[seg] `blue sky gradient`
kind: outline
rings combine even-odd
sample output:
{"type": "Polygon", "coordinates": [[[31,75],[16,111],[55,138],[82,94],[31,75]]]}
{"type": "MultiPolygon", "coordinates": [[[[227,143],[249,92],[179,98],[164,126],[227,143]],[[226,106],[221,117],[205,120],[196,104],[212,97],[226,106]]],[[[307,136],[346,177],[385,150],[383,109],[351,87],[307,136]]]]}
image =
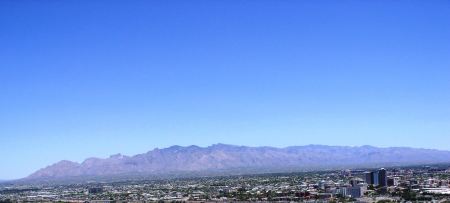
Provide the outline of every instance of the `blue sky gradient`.
{"type": "Polygon", "coordinates": [[[131,155],[173,145],[192,145],[207,146],[218,142],[232,144],[255,146],[268,145],[277,147],[312,144],[343,145],[406,146],[450,150],[450,1],[392,0],[369,1],[277,0],[131,1],[60,1],[56,0],[30,1],[0,0],[0,152],[2,156],[0,179],[11,179],[23,177],[38,169],[63,159],[81,161],[88,157],[105,157],[117,153],[131,155]]]}

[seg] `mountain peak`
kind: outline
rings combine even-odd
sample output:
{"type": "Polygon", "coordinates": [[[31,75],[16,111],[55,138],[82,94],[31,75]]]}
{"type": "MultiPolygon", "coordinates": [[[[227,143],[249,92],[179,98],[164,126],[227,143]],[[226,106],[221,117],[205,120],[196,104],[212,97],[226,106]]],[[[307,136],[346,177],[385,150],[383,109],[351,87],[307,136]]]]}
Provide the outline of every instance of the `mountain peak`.
{"type": "Polygon", "coordinates": [[[220,143],[216,143],[218,144],[214,144],[208,147],[209,148],[228,148],[239,147],[236,145],[226,144],[220,143]]]}
{"type": "Polygon", "coordinates": [[[113,159],[122,159],[127,157],[121,154],[122,153],[118,153],[113,155],[112,155],[108,158],[113,159]]]}
{"type": "Polygon", "coordinates": [[[64,160],[60,161],[52,165],[53,166],[57,165],[58,166],[75,166],[79,165],[79,163],[67,160],[64,160]]]}

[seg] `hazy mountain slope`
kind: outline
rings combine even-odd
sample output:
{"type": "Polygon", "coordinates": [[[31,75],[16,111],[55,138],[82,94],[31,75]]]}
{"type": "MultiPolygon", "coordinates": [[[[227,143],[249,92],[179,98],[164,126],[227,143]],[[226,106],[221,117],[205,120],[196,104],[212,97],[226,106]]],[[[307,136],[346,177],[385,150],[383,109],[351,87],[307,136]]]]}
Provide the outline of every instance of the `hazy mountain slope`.
{"type": "Polygon", "coordinates": [[[27,179],[54,178],[60,178],[82,176],[111,176],[125,174],[163,174],[172,173],[195,172],[220,171],[224,173],[231,171],[235,172],[240,170],[244,172],[263,170],[265,171],[278,172],[293,170],[306,170],[347,167],[369,167],[413,164],[450,162],[450,151],[444,151],[424,149],[404,148],[380,148],[368,146],[356,147],[345,147],[316,145],[298,146],[284,148],[264,147],[251,147],[217,144],[209,147],[187,146],[189,147],[174,146],[163,149],[155,149],[146,153],[133,156],[114,155],[106,159],[90,158],[81,163],[62,161],[42,169],[30,175],[27,179]]]}

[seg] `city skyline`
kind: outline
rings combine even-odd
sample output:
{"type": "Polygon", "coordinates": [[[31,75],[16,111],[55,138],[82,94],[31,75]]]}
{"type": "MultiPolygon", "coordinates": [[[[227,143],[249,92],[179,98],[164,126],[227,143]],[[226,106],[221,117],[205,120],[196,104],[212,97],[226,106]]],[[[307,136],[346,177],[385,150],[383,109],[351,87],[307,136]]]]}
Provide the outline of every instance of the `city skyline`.
{"type": "Polygon", "coordinates": [[[105,157],[118,153],[133,155],[153,149],[179,145],[196,145],[204,147],[217,143],[252,146],[270,146],[279,147],[314,144],[346,146],[371,145],[381,147],[394,147],[398,146],[450,150],[450,20],[450,3],[446,1],[343,1],[150,1],[39,1],[20,2],[7,0],[0,2],[0,130],[1,154],[5,155],[0,168],[0,179],[12,179],[24,177],[36,170],[61,160],[81,161],[88,157],[105,157]]]}
{"type": "Polygon", "coordinates": [[[148,201],[178,201],[189,202],[193,201],[238,202],[246,201],[271,202],[277,201],[304,202],[320,201],[331,202],[372,202],[425,201],[448,202],[450,193],[448,176],[450,170],[448,165],[440,165],[401,167],[387,168],[355,169],[281,173],[271,173],[231,176],[219,176],[158,179],[141,179],[122,181],[109,179],[101,182],[91,181],[79,184],[71,184],[67,182],[59,184],[29,185],[19,185],[4,187],[0,186],[0,199],[6,202],[23,201],[53,201],[108,201],[115,200],[139,202],[148,201]],[[373,182],[374,178],[382,179],[378,183],[373,182]]]}

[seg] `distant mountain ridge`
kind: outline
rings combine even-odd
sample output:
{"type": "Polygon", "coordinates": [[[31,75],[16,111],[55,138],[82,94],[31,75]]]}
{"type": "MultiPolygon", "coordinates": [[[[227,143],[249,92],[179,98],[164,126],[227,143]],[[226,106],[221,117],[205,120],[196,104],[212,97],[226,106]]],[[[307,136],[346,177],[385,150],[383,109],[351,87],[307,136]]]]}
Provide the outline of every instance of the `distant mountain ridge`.
{"type": "Polygon", "coordinates": [[[208,147],[188,146],[174,146],[162,149],[157,148],[146,153],[130,156],[117,154],[104,159],[98,158],[89,158],[81,163],[72,162],[64,160],[39,170],[24,179],[28,180],[49,179],[60,179],[87,176],[93,177],[98,176],[118,176],[128,174],[155,175],[159,174],[198,173],[217,172],[223,174],[228,174],[262,172],[279,172],[327,169],[335,169],[347,167],[366,167],[395,166],[417,164],[450,163],[450,151],[401,147],[382,148],[370,146],[350,147],[317,145],[295,146],[282,148],[270,147],[252,147],[221,144],[216,144],[208,147]]]}

